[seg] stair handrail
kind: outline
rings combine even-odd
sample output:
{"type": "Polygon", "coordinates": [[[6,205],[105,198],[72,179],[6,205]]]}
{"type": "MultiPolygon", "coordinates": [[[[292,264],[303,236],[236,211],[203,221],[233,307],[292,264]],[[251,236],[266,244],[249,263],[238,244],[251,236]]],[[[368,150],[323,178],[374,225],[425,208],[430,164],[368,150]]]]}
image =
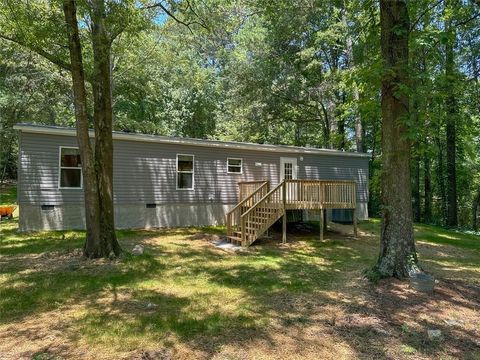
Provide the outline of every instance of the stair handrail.
{"type": "Polygon", "coordinates": [[[248,196],[242,200],[229,211],[226,214],[227,231],[227,235],[231,235],[231,231],[232,223],[231,219],[233,213],[237,211],[237,209],[241,208],[242,207],[249,201],[255,197],[258,193],[264,191],[266,187],[268,193],[269,189],[270,182],[269,180],[265,180],[260,187],[259,187],[248,196]]]}
{"type": "Polygon", "coordinates": [[[277,185],[277,186],[270,190],[267,194],[251,207],[251,208],[241,215],[242,218],[246,216],[251,212],[252,212],[257,205],[259,205],[273,193],[281,187],[284,183],[284,181],[283,181],[277,185]]]}
{"type": "MultiPolygon", "coordinates": [[[[280,190],[282,190],[282,197],[284,196],[283,193],[283,188],[285,181],[284,179],[282,182],[281,182],[275,187],[271,190],[263,197],[252,206],[246,212],[241,215],[241,226],[242,242],[242,246],[245,246],[246,240],[246,221],[249,215],[254,211],[262,204],[266,202],[267,200],[271,198],[274,193],[280,190]]],[[[282,206],[284,206],[283,201],[283,199],[279,200],[282,202],[282,206]]]]}

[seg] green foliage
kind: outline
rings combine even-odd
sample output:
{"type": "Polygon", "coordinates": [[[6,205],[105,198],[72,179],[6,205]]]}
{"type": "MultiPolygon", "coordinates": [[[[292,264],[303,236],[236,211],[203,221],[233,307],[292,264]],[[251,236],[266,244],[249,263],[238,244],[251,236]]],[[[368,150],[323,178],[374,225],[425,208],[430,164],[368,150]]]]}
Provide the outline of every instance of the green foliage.
{"type": "MultiPolygon", "coordinates": [[[[152,1],[108,1],[107,23],[113,38],[112,62],[113,68],[114,126],[116,130],[192,137],[286,144],[356,150],[355,125],[362,124],[364,149],[373,155],[369,165],[370,187],[369,211],[374,216],[381,214],[381,145],[380,84],[383,68],[380,58],[379,10],[377,5],[367,1],[310,1],[299,4],[289,1],[230,1],[220,0],[168,2],[173,19],[152,1]]],[[[421,1],[409,2],[412,30],[410,34],[410,86],[400,89],[410,96],[410,116],[404,120],[409,128],[408,136],[412,143],[412,168],[420,168],[421,206],[423,212],[426,195],[423,188],[426,173],[431,175],[432,218],[428,219],[422,212],[422,221],[445,224],[446,148],[445,132],[447,93],[454,91],[457,104],[457,171],[459,218],[461,227],[470,225],[473,196],[480,187],[480,86],[479,82],[480,30],[477,6],[472,3],[421,1]],[[447,76],[445,72],[445,45],[454,41],[455,71],[447,76]],[[448,21],[455,25],[447,29],[444,24],[448,21]]],[[[15,177],[17,145],[12,127],[15,122],[73,125],[69,74],[56,65],[68,62],[61,2],[4,0],[0,12],[0,98],[0,169],[6,178],[15,177]],[[37,54],[39,49],[47,56],[55,54],[56,66],[37,54]]],[[[91,49],[88,2],[78,1],[78,11],[87,75],[91,73],[91,49]]]]}

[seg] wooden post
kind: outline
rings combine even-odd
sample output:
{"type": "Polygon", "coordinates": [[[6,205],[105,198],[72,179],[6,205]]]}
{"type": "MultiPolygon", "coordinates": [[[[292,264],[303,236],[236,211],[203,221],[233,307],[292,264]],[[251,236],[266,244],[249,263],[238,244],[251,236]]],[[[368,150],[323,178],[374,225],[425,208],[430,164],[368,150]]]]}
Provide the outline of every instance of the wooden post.
{"type": "Polygon", "coordinates": [[[357,188],[356,183],[355,181],[353,188],[353,211],[353,220],[354,234],[354,238],[357,238],[358,234],[357,227],[357,211],[356,207],[357,193],[357,188]]]}
{"type": "Polygon", "coordinates": [[[357,238],[358,234],[357,229],[357,212],[355,207],[353,210],[353,224],[354,234],[354,238],[357,238]]]}
{"type": "Polygon", "coordinates": [[[324,211],[322,208],[320,211],[319,228],[320,226],[320,241],[323,241],[324,233],[324,211]]]}
{"type": "Polygon", "coordinates": [[[241,245],[245,247],[246,245],[246,224],[245,217],[242,217],[241,220],[241,245]]]}
{"type": "Polygon", "coordinates": [[[231,234],[231,223],[230,218],[231,220],[230,214],[227,213],[226,218],[227,234],[227,236],[230,236],[231,234]]]}
{"type": "Polygon", "coordinates": [[[327,213],[327,209],[323,209],[322,212],[323,210],[323,226],[325,231],[328,231],[327,213]]]}
{"type": "Polygon", "coordinates": [[[283,212],[282,231],[282,243],[284,243],[285,244],[287,242],[286,235],[287,222],[286,207],[286,182],[284,179],[282,188],[283,206],[283,212]]]}

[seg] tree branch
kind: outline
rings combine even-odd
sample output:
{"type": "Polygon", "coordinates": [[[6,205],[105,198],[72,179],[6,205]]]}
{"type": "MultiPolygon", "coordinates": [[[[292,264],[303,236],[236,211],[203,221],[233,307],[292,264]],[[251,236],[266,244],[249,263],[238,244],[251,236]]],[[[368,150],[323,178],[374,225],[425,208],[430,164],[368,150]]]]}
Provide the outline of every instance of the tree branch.
{"type": "MultiPolygon", "coordinates": [[[[180,19],[161,2],[159,2],[140,8],[143,9],[148,9],[159,8],[175,21],[178,23],[183,25],[187,27],[192,34],[194,34],[193,31],[190,26],[196,24],[202,27],[207,30],[209,30],[209,28],[205,25],[198,21],[194,21],[186,22],[180,19]]],[[[189,2],[187,8],[191,8],[189,2]]],[[[196,14],[196,12],[192,10],[193,13],[196,14]]]]}
{"type": "Polygon", "coordinates": [[[71,64],[68,63],[48,52],[31,44],[24,42],[17,38],[11,37],[4,34],[0,33],[0,38],[15,43],[32,51],[43,57],[64,70],[71,71],[71,64]]]}
{"type": "Polygon", "coordinates": [[[474,15],[467,19],[453,24],[453,27],[456,27],[465,25],[474,20],[480,17],[480,12],[475,14],[474,15]]]}
{"type": "Polygon", "coordinates": [[[410,27],[410,31],[414,31],[413,30],[417,25],[420,21],[427,13],[428,12],[436,7],[441,4],[444,0],[440,0],[428,7],[417,17],[410,27]]]}

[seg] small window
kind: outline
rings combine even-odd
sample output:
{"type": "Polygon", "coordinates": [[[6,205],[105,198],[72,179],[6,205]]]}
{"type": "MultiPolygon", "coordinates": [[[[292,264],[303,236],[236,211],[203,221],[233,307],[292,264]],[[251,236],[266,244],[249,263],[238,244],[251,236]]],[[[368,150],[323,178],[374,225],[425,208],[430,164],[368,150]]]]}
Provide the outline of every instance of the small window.
{"type": "Polygon", "coordinates": [[[60,147],[60,167],[59,184],[59,188],[82,188],[82,175],[80,154],[78,148],[60,147]]]}
{"type": "Polygon", "coordinates": [[[193,190],[194,186],[194,155],[177,154],[177,190],[193,190]]]}
{"type": "Polygon", "coordinates": [[[285,162],[284,165],[284,179],[287,180],[293,179],[293,164],[288,162],[285,162]]]}
{"type": "Polygon", "coordinates": [[[228,173],[232,173],[241,174],[242,172],[242,159],[236,158],[228,158],[227,161],[227,171],[228,173]]]}

